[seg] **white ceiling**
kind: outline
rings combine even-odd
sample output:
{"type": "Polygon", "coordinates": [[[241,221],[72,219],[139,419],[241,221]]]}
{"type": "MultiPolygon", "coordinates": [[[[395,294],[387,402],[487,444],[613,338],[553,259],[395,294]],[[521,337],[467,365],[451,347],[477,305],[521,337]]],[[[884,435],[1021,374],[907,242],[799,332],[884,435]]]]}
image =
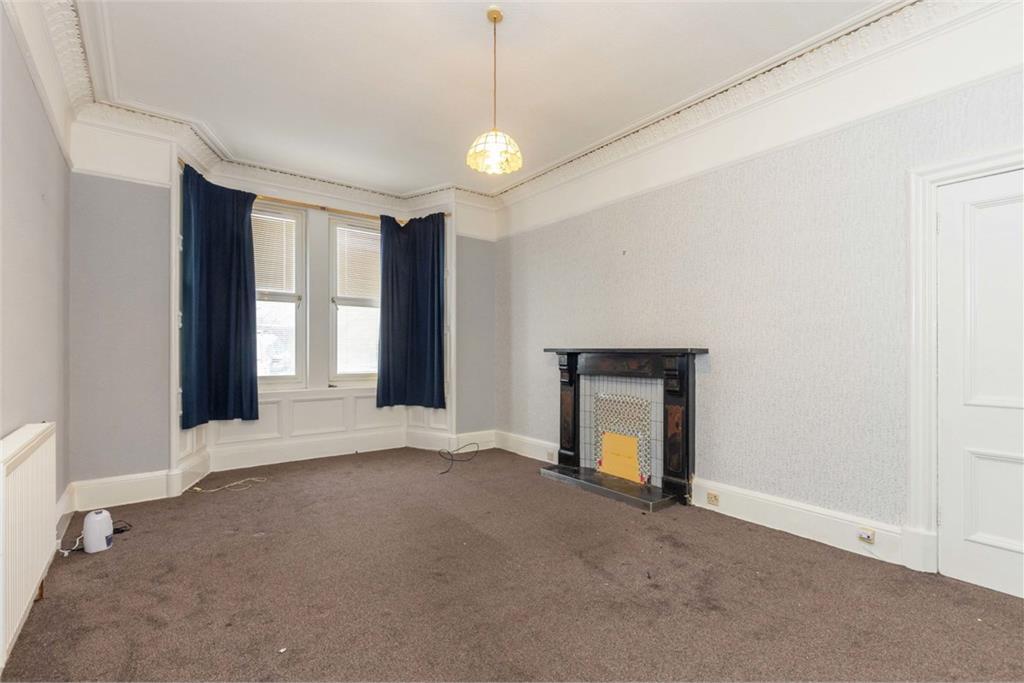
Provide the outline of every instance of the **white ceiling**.
{"type": "Polygon", "coordinates": [[[490,29],[484,14],[489,3],[121,2],[80,2],[83,32],[98,98],[190,121],[228,158],[399,194],[450,184],[488,193],[498,191],[800,46],[879,9],[877,2],[502,3],[506,20],[498,26],[499,127],[517,139],[526,158],[523,170],[511,176],[488,177],[466,168],[463,157],[471,141],[490,126],[490,29]]]}

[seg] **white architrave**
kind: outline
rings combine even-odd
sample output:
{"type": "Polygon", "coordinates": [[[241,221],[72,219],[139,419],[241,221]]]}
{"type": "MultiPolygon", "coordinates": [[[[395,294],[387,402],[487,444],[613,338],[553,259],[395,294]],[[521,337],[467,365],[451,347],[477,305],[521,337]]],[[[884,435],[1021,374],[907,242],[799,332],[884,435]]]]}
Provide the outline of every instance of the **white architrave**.
{"type": "Polygon", "coordinates": [[[910,305],[908,376],[908,440],[907,501],[903,529],[903,564],[913,569],[934,572],[938,570],[937,429],[937,229],[936,191],[940,186],[1021,168],[1024,164],[1024,149],[1018,148],[922,168],[908,172],[908,244],[909,250],[908,301],[910,305]]]}

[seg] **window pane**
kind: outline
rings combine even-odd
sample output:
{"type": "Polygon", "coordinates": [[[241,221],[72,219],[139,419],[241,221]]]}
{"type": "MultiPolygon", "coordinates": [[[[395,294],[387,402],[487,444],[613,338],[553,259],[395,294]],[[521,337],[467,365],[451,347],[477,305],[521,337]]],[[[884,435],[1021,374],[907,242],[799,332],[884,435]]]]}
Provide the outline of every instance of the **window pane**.
{"type": "Polygon", "coordinates": [[[256,281],[257,290],[294,293],[296,289],[296,220],[252,211],[252,226],[256,281]]]}
{"type": "Polygon", "coordinates": [[[380,292],[380,232],[356,229],[338,224],[336,228],[336,268],[337,278],[335,295],[343,297],[353,297],[379,300],[380,292]]]}
{"type": "Polygon", "coordinates": [[[292,302],[257,301],[257,363],[259,376],[296,376],[296,304],[292,302]]]}
{"type": "Polygon", "coordinates": [[[337,311],[337,374],[377,373],[379,321],[379,308],[352,306],[338,306],[337,311]]]}

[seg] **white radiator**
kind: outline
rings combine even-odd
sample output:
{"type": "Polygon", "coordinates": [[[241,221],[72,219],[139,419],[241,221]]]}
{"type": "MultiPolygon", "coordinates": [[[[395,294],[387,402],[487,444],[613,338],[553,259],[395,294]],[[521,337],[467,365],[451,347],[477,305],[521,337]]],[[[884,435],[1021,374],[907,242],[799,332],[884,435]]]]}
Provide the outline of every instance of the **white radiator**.
{"type": "Polygon", "coordinates": [[[0,570],[2,577],[0,640],[0,670],[2,668],[36,596],[40,585],[55,554],[56,508],[55,500],[56,478],[56,440],[54,423],[27,424],[0,441],[0,570]]]}

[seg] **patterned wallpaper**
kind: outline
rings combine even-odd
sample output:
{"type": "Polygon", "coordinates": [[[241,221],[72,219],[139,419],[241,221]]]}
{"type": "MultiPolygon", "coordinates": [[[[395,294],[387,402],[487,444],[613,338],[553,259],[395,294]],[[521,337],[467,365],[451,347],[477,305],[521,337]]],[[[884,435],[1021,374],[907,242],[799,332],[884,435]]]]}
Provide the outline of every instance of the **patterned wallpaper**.
{"type": "Polygon", "coordinates": [[[1021,76],[1018,72],[896,111],[535,231],[503,239],[497,244],[497,427],[502,430],[549,441],[558,440],[556,357],[541,351],[546,346],[707,346],[711,354],[697,358],[697,476],[890,523],[901,523],[905,494],[907,399],[907,169],[1022,144],[1021,76]]]}

